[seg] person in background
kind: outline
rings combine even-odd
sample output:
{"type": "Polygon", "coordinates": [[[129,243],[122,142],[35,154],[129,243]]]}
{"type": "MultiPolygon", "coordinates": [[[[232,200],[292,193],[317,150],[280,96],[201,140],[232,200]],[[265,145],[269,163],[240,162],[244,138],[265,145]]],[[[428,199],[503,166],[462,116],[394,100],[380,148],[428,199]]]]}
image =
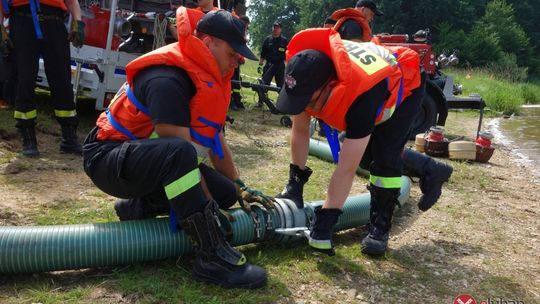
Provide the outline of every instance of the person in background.
{"type": "Polygon", "coordinates": [[[372,32],[370,26],[370,24],[375,16],[382,16],[383,12],[378,8],[374,1],[370,0],[359,0],[354,8],[341,9],[334,12],[331,16],[336,22],[334,29],[340,33],[341,38],[349,40],[353,39],[367,42],[372,39],[372,32]]]}
{"type": "Polygon", "coordinates": [[[74,47],[80,48],[84,41],[84,24],[81,20],[81,10],[78,0],[51,0],[44,3],[40,3],[34,0],[15,0],[0,9],[0,17],[2,21],[5,14],[10,14],[10,35],[6,38],[4,25],[0,24],[2,44],[11,44],[14,57],[14,68],[16,72],[15,111],[16,126],[20,131],[22,138],[22,154],[31,157],[39,156],[35,128],[37,115],[35,89],[40,57],[44,60],[47,79],[50,87],[52,103],[55,116],[61,127],[61,135],[60,152],[81,155],[82,149],[77,140],[77,132],[78,120],[71,82],[70,41],[74,47]],[[71,16],[70,32],[65,28],[64,21],[68,11],[71,16]]]}
{"type": "Polygon", "coordinates": [[[281,35],[282,29],[282,24],[277,21],[273,23],[271,35],[267,36],[263,42],[261,49],[258,71],[259,74],[262,74],[262,80],[264,84],[270,85],[273,78],[275,78],[276,86],[281,87],[283,86],[283,81],[285,65],[285,53],[287,49],[288,41],[286,38],[281,35]]]}
{"type": "Polygon", "coordinates": [[[330,16],[326,18],[323,24],[323,28],[333,28],[335,25],[337,21],[331,18],[333,17],[330,16]]]}

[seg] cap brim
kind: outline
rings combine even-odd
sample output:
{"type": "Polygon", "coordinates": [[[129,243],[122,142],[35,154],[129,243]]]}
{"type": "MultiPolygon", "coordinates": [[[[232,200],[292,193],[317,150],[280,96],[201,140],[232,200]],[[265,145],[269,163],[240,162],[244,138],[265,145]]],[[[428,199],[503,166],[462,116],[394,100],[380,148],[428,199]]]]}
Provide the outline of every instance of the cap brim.
{"type": "Polygon", "coordinates": [[[244,44],[233,44],[229,43],[230,46],[238,53],[244,57],[255,61],[259,60],[257,56],[244,44]]]}
{"type": "Polygon", "coordinates": [[[276,107],[281,113],[292,115],[297,115],[303,112],[311,99],[312,95],[313,94],[300,96],[296,96],[288,94],[285,87],[282,87],[277,100],[276,107]]]}

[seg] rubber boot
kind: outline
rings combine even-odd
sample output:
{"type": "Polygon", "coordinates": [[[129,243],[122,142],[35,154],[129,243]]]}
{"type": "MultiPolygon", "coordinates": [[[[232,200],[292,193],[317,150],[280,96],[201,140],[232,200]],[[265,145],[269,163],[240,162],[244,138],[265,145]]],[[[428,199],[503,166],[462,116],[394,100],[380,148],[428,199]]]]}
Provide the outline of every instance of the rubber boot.
{"type": "Polygon", "coordinates": [[[30,157],[36,157],[40,155],[37,145],[37,141],[36,136],[35,129],[34,125],[27,125],[23,126],[18,126],[19,129],[21,133],[23,142],[22,144],[22,148],[23,148],[21,153],[25,156],[30,157]]]}
{"type": "Polygon", "coordinates": [[[400,189],[393,188],[391,189],[381,188],[370,184],[370,193],[371,197],[370,204],[370,217],[368,234],[361,242],[361,249],[363,253],[373,256],[381,256],[385,254],[388,248],[388,243],[389,233],[394,210],[399,201],[398,200],[400,189]]]}
{"type": "Polygon", "coordinates": [[[231,96],[231,101],[229,107],[231,110],[236,111],[245,109],[245,106],[243,102],[242,103],[242,98],[240,94],[236,92],[233,92],[231,96]]]}
{"type": "Polygon", "coordinates": [[[289,199],[295,202],[296,206],[301,210],[304,206],[303,193],[303,189],[305,184],[309,179],[313,171],[308,167],[306,166],[304,170],[302,170],[296,165],[290,163],[289,178],[288,183],[280,194],[276,195],[277,198],[284,198],[289,199]]]}
{"type": "Polygon", "coordinates": [[[267,282],[267,276],[265,271],[260,267],[247,263],[245,256],[234,248],[227,242],[221,229],[219,228],[217,219],[219,210],[217,205],[214,201],[210,201],[205,207],[202,212],[198,212],[189,216],[181,221],[181,226],[191,238],[194,243],[196,254],[196,260],[193,267],[192,274],[195,279],[201,281],[219,285],[228,288],[245,288],[249,289],[263,287],[267,282]]]}
{"type": "Polygon", "coordinates": [[[406,148],[403,153],[404,169],[405,174],[412,176],[416,176],[420,178],[420,188],[423,194],[418,203],[418,208],[423,211],[426,211],[432,207],[437,201],[442,193],[442,187],[444,182],[448,181],[454,169],[449,165],[438,161],[428,156],[406,148]]]}
{"type": "Polygon", "coordinates": [[[159,215],[168,214],[170,210],[169,203],[165,201],[166,202],[161,203],[155,202],[150,202],[140,198],[135,198],[131,199],[119,199],[114,203],[114,208],[118,217],[120,221],[135,220],[154,218],[159,215]]]}
{"type": "Polygon", "coordinates": [[[61,137],[60,150],[61,152],[66,153],[78,155],[82,155],[82,147],[80,143],[78,143],[77,136],[77,129],[76,125],[61,125],[62,139],[61,137]]]}
{"type": "Polygon", "coordinates": [[[327,254],[331,256],[335,255],[335,252],[332,240],[333,229],[338,220],[340,215],[343,213],[341,209],[328,208],[317,207],[315,210],[315,217],[313,226],[312,226],[308,240],[311,247],[316,250],[327,254]]]}

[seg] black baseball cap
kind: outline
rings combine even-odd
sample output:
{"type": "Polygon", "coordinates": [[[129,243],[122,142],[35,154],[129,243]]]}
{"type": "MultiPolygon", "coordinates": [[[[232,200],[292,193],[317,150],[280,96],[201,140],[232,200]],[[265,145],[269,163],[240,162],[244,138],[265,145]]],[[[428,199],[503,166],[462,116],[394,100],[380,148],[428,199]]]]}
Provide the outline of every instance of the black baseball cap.
{"type": "Polygon", "coordinates": [[[289,59],[285,72],[285,78],[283,87],[281,89],[276,106],[279,111],[286,114],[297,115],[304,111],[311,99],[314,92],[322,86],[331,76],[335,74],[335,69],[332,60],[325,54],[317,50],[310,49],[299,52],[289,59]]]}
{"type": "Polygon", "coordinates": [[[258,60],[257,56],[246,46],[247,41],[245,35],[245,24],[240,20],[227,11],[223,10],[214,10],[205,14],[197,24],[197,31],[224,40],[238,53],[244,57],[253,60],[258,60]]]}
{"type": "Polygon", "coordinates": [[[282,26],[281,22],[277,21],[276,20],[273,24],[273,26],[277,26],[281,28],[282,26]]]}
{"type": "Polygon", "coordinates": [[[383,14],[383,12],[379,9],[378,8],[375,2],[371,0],[359,0],[356,5],[356,7],[366,7],[373,11],[373,13],[377,16],[382,16],[383,14]]]}

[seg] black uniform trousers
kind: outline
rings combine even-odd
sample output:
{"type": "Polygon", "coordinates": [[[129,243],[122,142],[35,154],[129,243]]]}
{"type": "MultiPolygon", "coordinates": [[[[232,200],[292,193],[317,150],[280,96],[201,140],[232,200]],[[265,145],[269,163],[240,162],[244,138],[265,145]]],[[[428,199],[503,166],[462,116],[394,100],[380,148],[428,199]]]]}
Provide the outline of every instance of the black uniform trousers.
{"type": "Polygon", "coordinates": [[[383,177],[398,177],[402,175],[403,167],[402,153],[410,132],[412,125],[417,114],[420,110],[425,91],[424,75],[420,87],[412,91],[410,96],[404,99],[400,105],[395,110],[390,119],[376,126],[371,135],[370,140],[360,164],[361,167],[369,171],[371,175],[383,177]]]}
{"type": "Polygon", "coordinates": [[[181,220],[192,214],[202,210],[207,202],[200,183],[196,184],[175,197],[168,200],[164,188],[197,168],[205,180],[212,196],[222,209],[229,209],[237,200],[237,191],[232,181],[213,169],[203,164],[198,164],[196,151],[189,141],[179,138],[144,139],[131,141],[101,141],[96,139],[97,126],[88,135],[83,145],[83,159],[85,172],[99,189],[113,196],[123,198],[140,198],[146,203],[152,204],[154,209],[156,205],[163,206],[162,210],[165,214],[171,206],[175,211],[178,219],[181,220]]]}
{"type": "MultiPolygon", "coordinates": [[[[10,19],[10,36],[14,45],[14,56],[17,79],[15,93],[15,112],[26,113],[36,110],[35,90],[40,54],[43,58],[45,71],[49,85],[54,109],[65,113],[75,110],[75,106],[71,82],[70,49],[67,30],[61,16],[57,18],[49,18],[39,22],[44,39],[37,38],[33,22],[29,15],[29,10],[20,8],[12,8],[13,13],[10,19]]],[[[18,119],[18,123],[35,124],[35,115],[18,119]]],[[[76,119],[75,115],[58,116],[60,124],[64,120],[76,119]]],[[[48,7],[42,5],[42,9],[45,15],[48,7]]],[[[53,11],[58,10],[48,8],[53,11]]]]}
{"type": "Polygon", "coordinates": [[[267,61],[263,68],[263,73],[262,80],[264,84],[269,85],[270,85],[273,78],[275,79],[276,85],[276,86],[281,88],[283,85],[284,80],[285,64],[283,61],[275,62],[271,62],[267,61]]]}

